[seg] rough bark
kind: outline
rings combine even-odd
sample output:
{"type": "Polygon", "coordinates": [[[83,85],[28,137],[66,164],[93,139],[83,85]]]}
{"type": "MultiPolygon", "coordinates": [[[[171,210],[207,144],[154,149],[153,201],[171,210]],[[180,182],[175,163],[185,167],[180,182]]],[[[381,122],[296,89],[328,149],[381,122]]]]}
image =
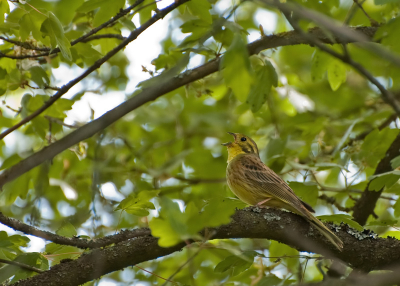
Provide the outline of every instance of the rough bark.
{"type": "MultiPolygon", "coordinates": [[[[232,217],[231,223],[214,229],[208,229],[207,233],[212,234],[212,239],[241,238],[261,238],[272,239],[292,246],[302,251],[308,251],[320,253],[326,257],[339,259],[352,267],[366,271],[381,269],[387,269],[400,259],[400,241],[393,238],[377,238],[367,231],[361,233],[345,225],[333,227],[337,230],[336,234],[344,241],[344,248],[341,253],[325,239],[320,233],[301,217],[295,214],[275,209],[262,209],[253,207],[237,211],[232,217]]],[[[111,272],[146,261],[161,257],[182,249],[186,244],[182,243],[170,248],[158,247],[157,238],[150,236],[145,236],[125,241],[104,249],[96,249],[75,260],[70,261],[54,266],[50,270],[14,284],[18,286],[25,285],[47,285],[64,286],[79,285],[111,272]]]]}

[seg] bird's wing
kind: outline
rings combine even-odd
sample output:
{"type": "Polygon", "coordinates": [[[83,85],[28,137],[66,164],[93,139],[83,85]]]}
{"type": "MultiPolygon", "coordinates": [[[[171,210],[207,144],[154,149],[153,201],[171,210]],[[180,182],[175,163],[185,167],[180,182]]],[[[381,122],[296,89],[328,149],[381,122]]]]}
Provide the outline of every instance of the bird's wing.
{"type": "Polygon", "coordinates": [[[284,180],[283,180],[274,172],[262,163],[262,162],[258,157],[254,156],[243,156],[240,161],[244,175],[245,179],[245,183],[249,185],[254,189],[260,192],[265,192],[269,195],[275,198],[295,207],[300,210],[302,210],[302,206],[312,211],[312,207],[307,205],[299,199],[293,191],[287,184],[284,180]]]}

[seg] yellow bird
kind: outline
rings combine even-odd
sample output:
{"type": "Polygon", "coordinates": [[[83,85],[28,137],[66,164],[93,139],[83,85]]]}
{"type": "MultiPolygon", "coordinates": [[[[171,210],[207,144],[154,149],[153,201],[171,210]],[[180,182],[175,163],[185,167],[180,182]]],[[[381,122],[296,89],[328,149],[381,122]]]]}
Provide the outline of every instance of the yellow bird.
{"type": "Polygon", "coordinates": [[[273,171],[269,168],[261,161],[256,143],[249,137],[243,134],[227,132],[234,137],[234,142],[230,142],[222,144],[228,148],[228,164],[226,174],[228,185],[234,194],[242,201],[250,205],[264,206],[287,209],[301,216],[307,220],[313,225],[336,247],[341,251],[343,248],[343,242],[319,220],[310,212],[314,212],[312,207],[298,198],[291,188],[273,171]]]}

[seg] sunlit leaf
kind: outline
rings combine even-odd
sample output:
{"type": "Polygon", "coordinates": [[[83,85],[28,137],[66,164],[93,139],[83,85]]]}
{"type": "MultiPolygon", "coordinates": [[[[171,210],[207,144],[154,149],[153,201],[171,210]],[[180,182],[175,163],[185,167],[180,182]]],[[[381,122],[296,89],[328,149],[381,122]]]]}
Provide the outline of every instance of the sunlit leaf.
{"type": "Polygon", "coordinates": [[[359,231],[363,231],[363,227],[361,225],[354,221],[353,217],[349,215],[343,214],[336,214],[334,215],[324,215],[318,216],[318,219],[325,221],[332,222],[339,224],[343,222],[343,223],[347,224],[352,227],[359,231]]]}
{"type": "Polygon", "coordinates": [[[346,80],[346,75],[347,71],[346,70],[346,66],[341,61],[337,60],[333,60],[329,63],[328,72],[328,80],[333,91],[336,91],[346,80]]]}

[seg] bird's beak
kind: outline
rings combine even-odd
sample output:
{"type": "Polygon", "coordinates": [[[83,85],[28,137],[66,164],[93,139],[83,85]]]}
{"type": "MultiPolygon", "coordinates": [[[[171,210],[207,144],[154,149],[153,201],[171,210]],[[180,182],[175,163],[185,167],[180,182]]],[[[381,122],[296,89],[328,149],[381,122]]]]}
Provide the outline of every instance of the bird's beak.
{"type": "MultiPolygon", "coordinates": [[[[224,146],[230,146],[228,145],[232,144],[232,142],[229,142],[225,143],[220,144],[224,146]]],[[[226,132],[231,135],[236,139],[236,137],[235,133],[230,132],[226,132]]]]}
{"type": "Polygon", "coordinates": [[[231,132],[226,132],[231,135],[236,139],[236,134],[231,132]]]}

